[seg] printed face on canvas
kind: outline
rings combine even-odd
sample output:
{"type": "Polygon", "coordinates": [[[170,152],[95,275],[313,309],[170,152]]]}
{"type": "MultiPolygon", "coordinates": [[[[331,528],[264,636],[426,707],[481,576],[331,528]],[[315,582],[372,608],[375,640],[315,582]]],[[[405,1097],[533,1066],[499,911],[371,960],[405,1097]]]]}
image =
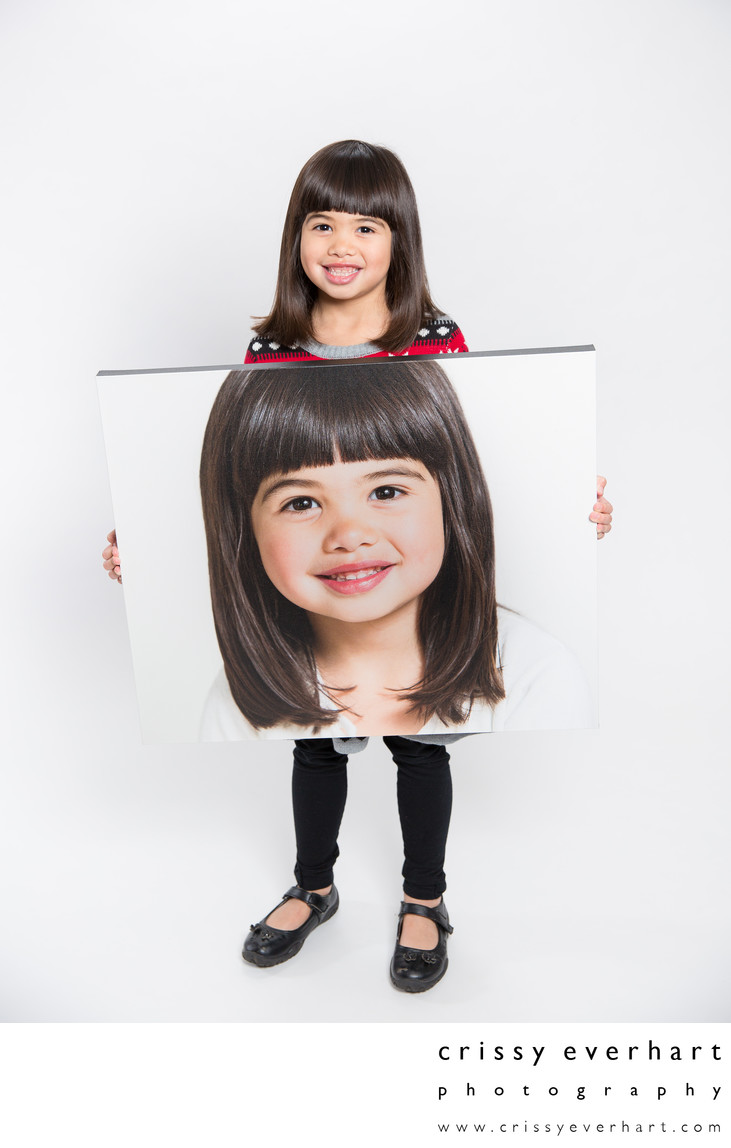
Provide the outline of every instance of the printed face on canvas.
{"type": "Polygon", "coordinates": [[[314,625],[320,616],[348,625],[381,621],[407,613],[415,619],[419,597],[438,575],[444,553],[441,499],[436,481],[423,464],[413,459],[338,463],[326,467],[306,468],[263,481],[252,506],[252,526],[264,569],[271,582],[284,597],[308,613],[314,625]]]}

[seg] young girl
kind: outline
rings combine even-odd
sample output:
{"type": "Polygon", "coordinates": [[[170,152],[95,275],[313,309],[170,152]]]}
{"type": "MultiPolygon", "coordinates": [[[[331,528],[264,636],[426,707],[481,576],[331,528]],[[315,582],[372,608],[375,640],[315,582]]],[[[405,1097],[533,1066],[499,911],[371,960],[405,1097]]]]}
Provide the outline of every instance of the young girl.
{"type": "MultiPolygon", "coordinates": [[[[284,226],[275,299],[271,314],[259,322],[245,358],[246,363],[429,354],[468,350],[457,325],[441,314],[429,295],[415,195],[401,161],[387,149],[351,140],[324,147],[306,163],[294,186],[284,226]]],[[[446,937],[452,931],[441,896],[446,886],[443,863],[451,805],[449,758],[444,745],[395,736],[385,740],[398,766],[398,799],[404,842],[404,893],[390,978],[397,987],[412,992],[432,988],[447,969],[446,937]]],[[[344,745],[325,738],[296,740],[294,753],[293,796],[297,849],[296,886],[290,889],[279,906],[251,930],[244,948],[245,960],[269,966],[294,957],[311,931],[335,913],[339,902],[331,868],[338,854],[337,837],[347,789],[344,745]]],[[[602,497],[605,480],[599,478],[597,501],[590,516],[601,538],[611,527],[611,505],[602,497]]],[[[113,530],[102,556],[110,577],[122,581],[119,554],[113,530]]]]}
{"type": "Polygon", "coordinates": [[[431,298],[426,276],[419,219],[413,188],[402,162],[389,150],[349,139],[324,148],[313,156],[299,174],[290,199],[282,239],[276,292],[271,314],[259,321],[245,358],[245,363],[415,354],[466,351],[467,347],[458,326],[440,312],[431,298]]]}
{"type": "MultiPolygon", "coordinates": [[[[345,792],[345,755],[359,733],[382,732],[399,765],[399,805],[404,831],[406,893],[415,899],[443,886],[442,864],[449,810],[448,756],[441,743],[469,732],[497,729],[572,728],[591,725],[591,701],[578,663],[559,642],[496,603],[492,509],[480,461],[456,394],[440,364],[429,360],[395,359],[390,362],[233,371],[220,389],[208,420],[201,457],[201,485],[215,625],[225,667],[208,696],[201,733],[203,740],[230,740],[258,736],[307,738],[296,743],[294,785],[298,884],[286,897],[314,910],[309,918],[294,928],[276,927],[274,913],[251,929],[243,957],[258,965],[273,965],[294,955],[315,923],[333,907],[332,868],[345,792]],[[321,901],[299,900],[301,891],[328,878],[321,901]],[[334,735],[334,742],[314,740],[320,732],[334,735]]],[[[430,988],[446,969],[446,942],[437,949],[397,946],[391,973],[395,983],[411,992],[430,988]]],[[[445,909],[419,904],[434,913],[443,931],[448,925],[445,909]]]]}

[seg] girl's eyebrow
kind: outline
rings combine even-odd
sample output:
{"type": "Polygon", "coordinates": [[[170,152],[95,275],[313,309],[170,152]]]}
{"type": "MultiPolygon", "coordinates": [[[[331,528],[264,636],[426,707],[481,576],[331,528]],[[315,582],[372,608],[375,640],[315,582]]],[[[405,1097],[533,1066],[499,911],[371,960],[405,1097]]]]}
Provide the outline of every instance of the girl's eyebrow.
{"type": "Polygon", "coordinates": [[[365,483],[389,477],[402,477],[416,479],[423,482],[426,481],[425,476],[419,472],[410,468],[404,467],[387,467],[364,475],[361,481],[365,483]]]}
{"type": "MultiPolygon", "coordinates": [[[[309,222],[315,219],[319,219],[328,220],[332,217],[331,213],[323,212],[315,212],[307,214],[304,222],[309,222]]],[[[356,219],[360,222],[374,223],[383,225],[385,221],[379,217],[360,215],[354,213],[356,219]]]]}
{"type": "Polygon", "coordinates": [[[271,483],[266,489],[260,502],[264,503],[270,496],[287,487],[310,488],[318,488],[321,484],[313,480],[309,480],[293,476],[291,477],[284,477],[271,483]]]}

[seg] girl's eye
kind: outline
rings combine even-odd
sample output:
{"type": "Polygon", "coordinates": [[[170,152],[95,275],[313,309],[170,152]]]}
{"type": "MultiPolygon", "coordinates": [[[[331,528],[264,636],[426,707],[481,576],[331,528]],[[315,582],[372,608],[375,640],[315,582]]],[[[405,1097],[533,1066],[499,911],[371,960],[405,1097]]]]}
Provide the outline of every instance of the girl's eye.
{"type": "Polygon", "coordinates": [[[323,223],[315,225],[314,230],[317,231],[327,231],[331,230],[330,225],[329,225],[323,223]]]}
{"type": "Polygon", "coordinates": [[[359,231],[367,233],[375,233],[375,229],[367,225],[363,225],[357,229],[359,231]]]}
{"type": "Polygon", "coordinates": [[[284,505],[283,510],[298,513],[306,512],[319,506],[315,499],[308,496],[300,496],[290,500],[284,505]]]}
{"type": "Polygon", "coordinates": [[[390,486],[381,486],[374,490],[371,497],[381,501],[389,501],[398,498],[404,494],[404,491],[398,488],[390,486]]]}

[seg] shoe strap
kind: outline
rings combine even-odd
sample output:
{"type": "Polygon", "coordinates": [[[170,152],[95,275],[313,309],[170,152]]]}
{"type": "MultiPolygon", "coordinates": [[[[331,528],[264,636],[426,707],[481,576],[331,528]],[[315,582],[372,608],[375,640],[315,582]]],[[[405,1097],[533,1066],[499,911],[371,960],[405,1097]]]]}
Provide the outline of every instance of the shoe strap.
{"type": "Polygon", "coordinates": [[[332,894],[322,895],[302,889],[298,886],[292,886],[283,896],[283,902],[289,899],[296,899],[305,902],[315,911],[321,915],[330,907],[332,894]]]}
{"type": "Polygon", "coordinates": [[[443,902],[434,908],[408,902],[402,902],[399,917],[400,921],[404,915],[411,914],[418,915],[430,919],[449,934],[453,934],[453,928],[450,924],[447,912],[443,902]]]}

